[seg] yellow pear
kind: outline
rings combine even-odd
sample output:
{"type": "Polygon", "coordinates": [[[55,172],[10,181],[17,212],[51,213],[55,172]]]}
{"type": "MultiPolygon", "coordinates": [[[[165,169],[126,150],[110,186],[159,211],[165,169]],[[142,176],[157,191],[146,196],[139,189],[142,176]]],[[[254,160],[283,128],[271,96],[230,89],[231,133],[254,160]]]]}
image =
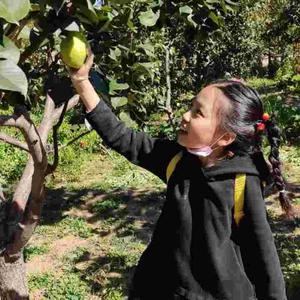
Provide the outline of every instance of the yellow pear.
{"type": "Polygon", "coordinates": [[[72,32],[68,33],[67,37],[63,39],[60,45],[61,55],[62,59],[64,63],[73,68],[79,69],[84,63],[87,55],[87,42],[85,37],[82,33],[78,32],[72,32]]]}

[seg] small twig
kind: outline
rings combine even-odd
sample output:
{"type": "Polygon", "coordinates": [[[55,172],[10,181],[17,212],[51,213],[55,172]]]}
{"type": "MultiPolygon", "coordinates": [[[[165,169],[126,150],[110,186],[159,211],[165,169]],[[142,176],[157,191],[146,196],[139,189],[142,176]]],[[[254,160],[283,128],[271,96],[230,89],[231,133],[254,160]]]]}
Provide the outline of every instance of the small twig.
{"type": "Polygon", "coordinates": [[[88,130],[84,132],[79,135],[68,142],[64,145],[60,146],[59,149],[60,150],[72,144],[79,139],[84,136],[90,133],[92,131],[88,130]]]}
{"type": "Polygon", "coordinates": [[[171,108],[171,86],[170,69],[170,52],[169,47],[170,45],[168,44],[165,48],[166,57],[165,60],[166,66],[165,64],[166,72],[166,79],[167,91],[166,108],[170,110],[171,108]]]}
{"type": "Polygon", "coordinates": [[[104,150],[105,153],[108,154],[108,155],[113,162],[114,160],[114,159],[110,153],[106,148],[104,145],[100,144],[100,149],[101,147],[103,151],[104,150]]]}
{"type": "Polygon", "coordinates": [[[68,106],[68,102],[69,101],[65,102],[62,110],[59,119],[58,123],[54,126],[53,127],[53,137],[54,155],[54,161],[52,165],[48,164],[46,172],[46,175],[50,174],[54,172],[58,165],[59,159],[58,138],[58,130],[62,123],[68,106]]]}
{"type": "Polygon", "coordinates": [[[2,186],[0,184],[0,205],[2,201],[3,202],[6,200],[4,195],[2,186]]]}
{"type": "Polygon", "coordinates": [[[174,132],[176,132],[176,126],[174,122],[174,115],[173,111],[171,107],[170,108],[164,107],[160,107],[164,110],[163,111],[167,113],[170,125],[172,126],[174,132]]]}

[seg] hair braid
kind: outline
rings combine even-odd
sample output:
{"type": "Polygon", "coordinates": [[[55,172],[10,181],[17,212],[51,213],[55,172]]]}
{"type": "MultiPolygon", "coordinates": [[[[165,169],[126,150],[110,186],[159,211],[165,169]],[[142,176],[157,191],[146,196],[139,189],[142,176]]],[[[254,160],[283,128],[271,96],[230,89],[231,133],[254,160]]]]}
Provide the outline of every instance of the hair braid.
{"type": "Polygon", "coordinates": [[[236,155],[250,154],[254,158],[254,162],[263,180],[270,186],[271,180],[279,191],[279,196],[280,204],[283,210],[289,218],[295,217],[292,205],[285,191],[285,183],[281,171],[281,163],[279,155],[280,140],[281,136],[279,127],[270,119],[264,120],[263,116],[264,114],[263,103],[257,91],[249,86],[243,80],[232,79],[228,80],[216,80],[209,84],[214,85],[223,92],[230,105],[220,110],[220,120],[219,127],[228,132],[232,132],[236,134],[236,138],[233,143],[226,147],[226,150],[232,152],[236,155]],[[269,163],[266,162],[262,150],[262,131],[258,127],[259,124],[265,125],[267,137],[271,146],[271,150],[269,156],[269,163]]]}
{"type": "Polygon", "coordinates": [[[271,149],[268,157],[270,162],[272,166],[272,175],[274,179],[274,182],[279,192],[279,196],[280,204],[282,208],[288,217],[293,217],[293,210],[291,202],[288,197],[285,190],[285,183],[282,174],[282,165],[280,160],[279,155],[280,140],[281,136],[279,127],[275,123],[275,122],[271,120],[266,121],[266,128],[267,136],[271,149]]]}

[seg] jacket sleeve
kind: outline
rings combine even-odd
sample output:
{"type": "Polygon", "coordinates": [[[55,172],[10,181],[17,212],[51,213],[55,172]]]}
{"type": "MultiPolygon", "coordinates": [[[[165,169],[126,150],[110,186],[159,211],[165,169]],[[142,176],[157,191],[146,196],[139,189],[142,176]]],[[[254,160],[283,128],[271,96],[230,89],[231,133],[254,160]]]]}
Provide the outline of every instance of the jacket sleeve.
{"type": "Polygon", "coordinates": [[[97,106],[90,112],[85,115],[88,121],[101,137],[106,145],[127,158],[131,162],[148,170],[166,182],[166,169],[170,161],[182,148],[179,144],[174,141],[166,139],[153,138],[141,131],[136,131],[130,128],[126,127],[124,123],[119,120],[102,99],[97,106]]]}
{"type": "Polygon", "coordinates": [[[240,224],[239,232],[240,240],[240,249],[246,273],[254,286],[257,299],[262,300],[285,300],[287,299],[284,281],[279,259],[275,245],[273,236],[267,218],[265,203],[262,194],[260,179],[258,176],[247,175],[244,210],[245,216],[240,224]]]}

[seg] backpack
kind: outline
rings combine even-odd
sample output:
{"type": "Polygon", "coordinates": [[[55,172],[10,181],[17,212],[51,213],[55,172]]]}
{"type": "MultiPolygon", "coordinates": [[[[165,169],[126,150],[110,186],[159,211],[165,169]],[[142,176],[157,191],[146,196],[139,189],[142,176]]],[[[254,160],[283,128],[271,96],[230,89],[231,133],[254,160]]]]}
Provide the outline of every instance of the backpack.
{"type": "MultiPolygon", "coordinates": [[[[238,226],[241,220],[244,216],[244,197],[246,181],[246,174],[242,173],[238,173],[240,174],[236,174],[235,178],[234,191],[234,219],[237,226],[238,226]]],[[[183,153],[181,150],[179,153],[178,153],[172,158],[167,167],[166,174],[167,182],[168,182],[178,163],[182,157],[183,153]]]]}

